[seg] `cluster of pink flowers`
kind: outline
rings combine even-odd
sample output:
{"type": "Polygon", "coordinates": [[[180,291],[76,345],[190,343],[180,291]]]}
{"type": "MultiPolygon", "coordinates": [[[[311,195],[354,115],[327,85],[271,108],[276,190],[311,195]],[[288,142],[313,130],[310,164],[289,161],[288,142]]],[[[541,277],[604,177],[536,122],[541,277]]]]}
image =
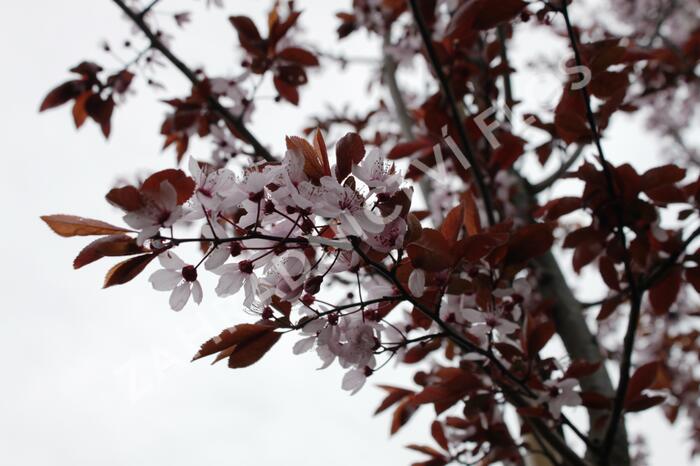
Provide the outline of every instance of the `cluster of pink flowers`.
{"type": "MultiPolygon", "coordinates": [[[[289,147],[281,163],[259,163],[238,176],[234,171],[188,159],[189,175],[163,179],[156,189],[143,189],[138,208],[128,209],[123,220],[138,232],[138,243],[156,250],[161,267],[149,278],[155,290],[170,292],[170,307],[179,312],[190,299],[199,305],[206,294],[198,278],[205,270],[219,277],[214,293],[223,298],[242,293],[244,306],[265,321],[289,320],[302,338],[293,346],[296,355],[315,349],[324,368],[336,361],[347,370],[341,387],[355,394],[382,364],[378,355],[389,354],[389,359],[404,355],[413,342],[441,331],[436,321],[421,330],[411,323],[410,316],[399,316],[391,323],[385,316],[401,301],[420,299],[436,286],[435,280],[445,279],[419,267],[412,268],[404,289],[366,266],[366,254],[376,253],[400,262],[409,232],[407,214],[413,191],[404,186],[402,175],[385,159],[380,150],[353,149],[355,155],[350,166],[339,159],[337,165],[330,166],[323,139],[317,133],[314,147],[301,138],[287,138],[289,147]],[[196,263],[186,263],[173,250],[188,241],[206,244],[205,252],[196,263]],[[329,300],[343,284],[358,287],[342,300],[329,300]],[[186,184],[184,179],[191,183],[191,195],[183,202],[175,184],[186,184]],[[201,225],[195,238],[182,238],[179,233],[192,230],[193,221],[201,225]],[[288,311],[280,311],[280,302],[292,303],[288,311]]],[[[473,343],[477,351],[464,357],[470,362],[489,365],[487,353],[496,342],[521,347],[518,335],[523,317],[523,307],[532,297],[531,277],[522,276],[509,283],[499,280],[500,271],[484,261],[461,272],[464,278],[480,276],[501,284],[493,290],[488,309],[478,303],[474,294],[447,291],[442,294],[438,318],[473,343]]],[[[579,404],[575,379],[553,380],[545,381],[534,402],[546,403],[553,417],[559,418],[562,406],[579,404]]]]}

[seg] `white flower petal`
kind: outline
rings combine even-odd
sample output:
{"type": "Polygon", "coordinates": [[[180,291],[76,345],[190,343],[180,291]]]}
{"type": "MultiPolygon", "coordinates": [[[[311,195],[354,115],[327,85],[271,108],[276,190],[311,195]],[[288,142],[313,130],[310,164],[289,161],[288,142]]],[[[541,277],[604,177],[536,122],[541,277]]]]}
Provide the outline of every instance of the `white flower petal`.
{"type": "Polygon", "coordinates": [[[474,323],[482,323],[486,322],[486,318],[484,313],[473,309],[462,309],[460,312],[462,316],[467,322],[474,323]]]}
{"type": "Polygon", "coordinates": [[[223,265],[230,256],[230,248],[226,247],[219,246],[212,252],[205,262],[205,270],[212,270],[217,268],[223,265]]]}
{"type": "Polygon", "coordinates": [[[256,275],[252,274],[248,275],[244,282],[245,299],[244,300],[243,305],[248,308],[252,305],[257,293],[258,283],[256,275]]]}
{"type": "Polygon", "coordinates": [[[302,333],[309,334],[315,334],[320,331],[325,327],[326,322],[322,319],[314,319],[307,323],[306,323],[302,329],[302,333]]]}
{"type": "Polygon", "coordinates": [[[154,272],[149,279],[154,289],[161,291],[169,291],[174,289],[183,278],[181,273],[173,270],[165,269],[161,269],[154,272]]]}
{"type": "Polygon", "coordinates": [[[353,369],[348,372],[344,375],[342,382],[342,389],[347,391],[351,391],[351,395],[353,395],[359,391],[366,382],[366,377],[363,369],[353,369]]]}
{"type": "Polygon", "coordinates": [[[169,303],[172,309],[176,311],[179,311],[183,309],[189,298],[191,292],[189,283],[185,282],[175,288],[172,292],[170,296],[169,303]]]}
{"type": "Polygon", "coordinates": [[[190,173],[192,176],[196,181],[200,181],[201,170],[199,166],[199,164],[195,159],[194,157],[190,157],[188,162],[188,166],[190,173]]]}
{"type": "Polygon", "coordinates": [[[241,273],[232,272],[224,274],[220,277],[219,281],[215,290],[218,296],[223,297],[231,296],[239,291],[243,283],[243,277],[241,273]]]}
{"type": "Polygon", "coordinates": [[[417,268],[412,271],[409,277],[408,281],[408,285],[409,289],[414,296],[419,298],[422,297],[425,291],[425,272],[421,269],[417,268]]]}
{"type": "Polygon", "coordinates": [[[182,269],[186,265],[184,261],[177,256],[174,252],[170,251],[165,251],[158,256],[159,262],[165,269],[176,270],[182,269]]]}
{"type": "Polygon", "coordinates": [[[321,367],[318,368],[319,370],[324,369],[330,366],[335,359],[335,354],[328,348],[330,347],[323,345],[325,346],[317,346],[317,353],[323,363],[321,367]]]}
{"type": "Polygon", "coordinates": [[[177,191],[169,181],[163,181],[160,185],[160,203],[166,210],[171,211],[177,206],[177,191]]]}
{"type": "Polygon", "coordinates": [[[293,348],[293,354],[301,354],[307,352],[312,349],[314,344],[316,340],[316,337],[312,336],[300,340],[296,342],[293,348]]]}
{"type": "Polygon", "coordinates": [[[193,300],[196,304],[200,304],[202,300],[203,296],[203,293],[202,288],[200,282],[196,280],[192,284],[192,296],[193,300]]]}

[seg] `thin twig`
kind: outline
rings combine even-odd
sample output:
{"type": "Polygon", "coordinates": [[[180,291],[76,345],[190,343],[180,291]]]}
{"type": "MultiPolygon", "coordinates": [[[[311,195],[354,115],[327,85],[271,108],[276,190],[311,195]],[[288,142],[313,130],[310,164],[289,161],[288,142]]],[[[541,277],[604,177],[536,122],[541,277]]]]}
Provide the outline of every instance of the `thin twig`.
{"type": "Polygon", "coordinates": [[[505,68],[503,72],[503,82],[505,97],[505,103],[508,108],[512,108],[515,104],[513,95],[511,79],[511,70],[507,52],[507,39],[506,28],[503,24],[497,27],[497,32],[500,45],[500,53],[501,65],[505,68]]]}
{"type": "MultiPolygon", "coordinates": [[[[614,204],[618,222],[616,233],[622,249],[623,261],[631,299],[631,304],[628,325],[623,345],[623,355],[620,367],[619,380],[608,427],[601,452],[601,463],[607,464],[615,439],[619,425],[622,421],[624,399],[629,381],[632,355],[641,308],[642,291],[638,289],[632,267],[624,229],[623,213],[620,205],[616,201],[616,191],[610,167],[604,155],[597,123],[592,108],[590,95],[587,86],[582,86],[581,91],[584,99],[586,110],[586,116],[594,138],[595,145],[598,151],[609,194],[614,204]]],[[[563,15],[577,66],[583,66],[583,62],[574,30],[568,12],[567,2],[562,2],[561,11],[563,15]]]]}
{"type": "Polygon", "coordinates": [[[160,1],[161,0],[153,0],[138,14],[141,18],[145,17],[147,13],[155,7],[160,1]]]}
{"type": "MultiPolygon", "coordinates": [[[[161,53],[196,87],[201,86],[201,81],[193,71],[177,57],[173,53],[147,25],[140,14],[130,9],[123,0],[112,0],[131,20],[145,35],[149,40],[152,48],[156,49],[161,53]]],[[[267,161],[274,161],[276,160],[270,153],[248,129],[245,125],[241,117],[233,114],[226,108],[214,96],[209,95],[207,99],[209,104],[224,120],[235,128],[243,140],[253,146],[256,155],[267,161]]]]}
{"type": "Polygon", "coordinates": [[[576,149],[560,166],[555,172],[545,179],[529,187],[531,194],[537,194],[549,188],[567,172],[581,156],[583,152],[584,146],[580,144],[576,149]]]}

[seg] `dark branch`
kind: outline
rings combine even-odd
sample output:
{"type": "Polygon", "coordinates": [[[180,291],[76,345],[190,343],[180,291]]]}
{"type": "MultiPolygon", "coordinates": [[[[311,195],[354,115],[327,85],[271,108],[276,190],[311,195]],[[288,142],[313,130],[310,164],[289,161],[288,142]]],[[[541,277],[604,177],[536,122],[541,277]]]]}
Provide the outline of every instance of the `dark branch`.
{"type": "MultiPolygon", "coordinates": [[[[490,351],[478,347],[458,333],[437,314],[420,302],[412,297],[410,293],[396,277],[380,263],[374,261],[363,251],[355,237],[353,241],[354,250],[366,264],[374,269],[382,276],[394,285],[403,298],[417,308],[440,327],[442,333],[464,351],[476,353],[488,359],[506,378],[525,391],[529,397],[534,398],[535,394],[504,366],[502,362],[490,351]]],[[[586,466],[585,462],[576,454],[556,432],[551,429],[542,421],[538,419],[531,419],[527,421],[564,457],[568,460],[570,465],[586,466]]],[[[516,391],[512,390],[505,386],[500,386],[503,392],[515,406],[524,407],[530,405],[526,399],[516,391]]],[[[563,416],[564,421],[586,444],[590,444],[589,440],[567,419],[563,416]]]]}
{"type": "Polygon", "coordinates": [[[504,66],[503,82],[505,97],[505,105],[510,108],[515,105],[512,89],[511,74],[510,62],[509,62],[507,50],[507,35],[505,26],[501,25],[497,29],[500,46],[500,57],[502,66],[504,66]]]}
{"type": "Polygon", "coordinates": [[[488,220],[491,225],[495,224],[495,219],[491,195],[486,184],[484,176],[478,163],[473,149],[467,136],[458,103],[443,69],[433,45],[430,33],[417,5],[417,0],[409,0],[415,21],[418,27],[432,67],[440,83],[441,88],[449,105],[452,118],[455,126],[457,130],[461,145],[467,159],[472,168],[474,176],[478,189],[483,200],[488,220]]]}
{"type": "MultiPolygon", "coordinates": [[[[193,71],[177,57],[170,50],[149,27],[145,22],[141,13],[135,12],[128,7],[123,0],[112,0],[149,39],[152,48],[157,50],[161,53],[196,87],[201,86],[201,81],[193,71]]],[[[211,108],[215,111],[229,124],[238,131],[244,141],[252,145],[255,151],[255,155],[267,161],[275,161],[275,159],[270,153],[257,139],[248,129],[243,122],[242,118],[233,114],[227,109],[214,96],[209,96],[208,101],[211,108]]]]}
{"type": "Polygon", "coordinates": [[[537,194],[549,188],[567,172],[580,157],[583,152],[584,146],[580,144],[576,149],[566,160],[562,162],[559,168],[551,175],[545,179],[529,187],[531,194],[537,194]]]}
{"type": "MultiPolygon", "coordinates": [[[[623,251],[623,259],[626,277],[630,292],[631,304],[628,325],[623,345],[623,355],[620,365],[619,380],[608,428],[604,441],[601,456],[601,463],[607,464],[616,436],[619,425],[622,421],[624,397],[629,383],[632,353],[641,310],[642,291],[638,289],[635,277],[632,268],[624,228],[623,214],[620,204],[614,201],[617,196],[610,166],[605,157],[595,116],[592,109],[590,94],[586,85],[581,88],[586,108],[586,115],[599,155],[609,194],[614,203],[618,222],[616,233],[623,251]]],[[[571,23],[566,2],[562,2],[561,11],[563,15],[577,66],[584,66],[574,29],[571,23]]]]}

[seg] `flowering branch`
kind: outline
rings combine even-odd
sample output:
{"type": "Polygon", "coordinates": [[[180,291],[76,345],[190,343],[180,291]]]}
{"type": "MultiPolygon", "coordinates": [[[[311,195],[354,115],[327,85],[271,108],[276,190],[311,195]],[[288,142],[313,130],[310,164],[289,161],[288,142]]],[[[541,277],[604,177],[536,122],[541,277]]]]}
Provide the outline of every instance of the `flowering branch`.
{"type": "MultiPolygon", "coordinates": [[[[696,83],[690,70],[700,62],[697,27],[665,38],[655,49],[635,46],[637,40],[659,32],[661,21],[678,22],[676,10],[622,41],[603,28],[605,39],[582,44],[563,2],[483,1],[457,2],[353,2],[352,11],[337,13],[339,39],[362,29],[385,43],[380,79],[394,103],[388,106],[381,97],[360,116],[337,104],[335,92],[330,117],[317,117],[302,130],[307,137],[287,136],[283,160],[250,166],[228,163],[237,153],[271,162],[274,157],[246,128],[263,78],[272,78],[278,103],[297,105],[311,68],[350,60],[323,53],[313,44],[302,45],[295,2],[273,2],[264,32],[250,16],[229,17],[244,55],[239,72],[211,77],[182,63],[162,41],[167,29],[149,29],[157,0],[145,1],[140,13],[125,0],[113,0],[150,42],[130,63],[105,46],[123,66],[111,74],[92,61],[71,68],[72,77],[50,91],[41,104],[41,111],[71,103],[76,127],[92,118],[107,138],[113,109],[124,101],[135,73],[160,86],[146,65],[162,55],[192,83],[191,94],[166,101],[173,109],[160,127],[166,145],[176,148],[178,165],[194,137],[214,143],[210,162],[189,157],[187,170],[163,169],[136,183],[110,189],[106,200],[123,211],[124,227],[66,214],[41,217],[61,236],[99,236],[80,251],[73,264],[76,269],[103,258],[127,256],[109,270],[104,287],[128,283],[154,261],[161,265],[148,279],[155,290],[169,292],[170,307],[177,311],[206,297],[198,275],[209,272],[219,278],[213,292],[220,298],[243,294],[243,308],[258,321],[236,324],[204,343],[194,359],[213,355],[235,369],[256,363],[283,335],[298,336],[292,352],[299,354],[314,350],[325,368],[336,362],[345,369],[341,388],[354,393],[391,361],[421,365],[410,388],[380,386],[388,393],[376,412],[393,407],[392,434],[402,427],[421,406],[433,405],[437,414],[429,430],[438,447],[414,445],[409,447],[430,457],[421,464],[528,463],[533,446],[554,464],[628,464],[637,447],[626,442],[625,413],[656,407],[669,395],[665,408],[690,414],[697,432],[700,416],[692,413],[697,377],[691,369],[698,337],[681,328],[694,314],[692,288],[700,292],[700,255],[686,251],[700,235],[700,227],[691,233],[700,203],[700,180],[686,180],[687,170],[673,163],[638,173],[631,164],[612,166],[603,153],[601,134],[615,112],[644,108],[649,99],[678,98],[678,82],[686,84],[689,96],[696,83]],[[525,22],[559,35],[549,16],[563,14],[575,61],[560,101],[553,112],[529,116],[526,123],[550,136],[534,150],[543,169],[556,148],[567,147],[555,172],[532,187],[518,171],[535,139],[507,124],[515,102],[511,80],[521,76],[508,60],[510,42],[525,22]],[[555,254],[555,244],[572,250],[572,271],[595,265],[609,291],[596,319],[610,319],[593,332],[555,254]],[[439,88],[415,86],[409,110],[396,80],[398,62],[423,54],[439,88]],[[538,194],[566,175],[583,181],[583,192],[539,203],[538,194]],[[620,321],[628,327],[624,341],[602,352],[598,340],[614,333],[620,321]],[[567,417],[569,408],[588,411],[590,429],[585,434],[567,417]],[[618,388],[614,389],[605,365],[615,354],[622,354],[618,388]],[[571,172],[589,142],[596,147],[600,164],[582,163],[571,172]],[[518,439],[504,420],[514,409],[524,425],[518,439]],[[588,449],[584,460],[564,440],[572,432],[588,449]],[[415,179],[429,198],[426,209],[414,208],[415,179]],[[341,127],[354,129],[328,147],[321,131],[332,135],[341,127]],[[574,211],[591,219],[587,225],[559,220],[574,211]],[[662,227],[678,205],[679,228],[662,227]],[[196,251],[189,263],[177,256],[178,249],[196,251]],[[615,308],[632,300],[629,320],[615,308]],[[642,298],[648,290],[650,312],[642,314],[642,298]],[[565,346],[548,351],[556,334],[565,346]],[[632,357],[643,363],[631,374],[632,357]],[[407,174],[401,174],[402,161],[409,162],[407,174]],[[444,164],[443,150],[453,154],[444,164]]],[[[179,29],[190,20],[189,11],[170,16],[179,29]]]]}
{"type": "MultiPolygon", "coordinates": [[[[490,349],[485,349],[478,347],[458,333],[435,312],[412,297],[410,292],[406,290],[397,278],[381,264],[374,261],[362,251],[357,238],[353,238],[353,244],[355,251],[365,262],[393,284],[403,298],[419,309],[442,329],[442,332],[456,344],[468,353],[475,353],[488,359],[502,374],[525,390],[529,397],[535,396],[526,385],[506,368],[490,349]]],[[[562,439],[541,421],[537,419],[529,419],[525,421],[529,423],[573,465],[586,465],[578,456],[562,439]]],[[[527,407],[531,405],[519,394],[502,384],[501,388],[506,396],[518,407],[527,407]]],[[[575,434],[590,446],[588,439],[563,415],[564,422],[572,428],[575,434]]]]}

